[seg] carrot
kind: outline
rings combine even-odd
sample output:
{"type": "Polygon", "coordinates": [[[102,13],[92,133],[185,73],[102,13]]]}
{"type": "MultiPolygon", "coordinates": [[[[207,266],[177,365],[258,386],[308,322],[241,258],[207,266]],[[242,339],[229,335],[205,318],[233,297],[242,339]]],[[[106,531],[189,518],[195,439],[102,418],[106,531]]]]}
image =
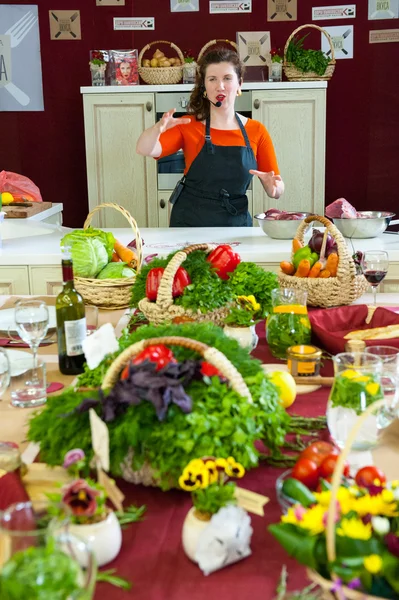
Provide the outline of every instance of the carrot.
{"type": "Polygon", "coordinates": [[[114,250],[117,254],[119,257],[121,261],[125,262],[129,265],[134,262],[135,264],[136,260],[136,256],[132,249],[129,248],[120,243],[118,240],[115,240],[114,246],[114,250]]]}
{"type": "Polygon", "coordinates": [[[339,261],[338,255],[336,253],[332,253],[327,257],[326,269],[330,271],[331,277],[335,277],[337,274],[338,261],[339,261]]]}
{"type": "Polygon", "coordinates": [[[111,259],[111,262],[121,262],[121,259],[115,251],[113,251],[111,259]]]}
{"type": "Polygon", "coordinates": [[[315,262],[310,271],[308,277],[311,278],[315,278],[319,277],[320,272],[322,268],[322,264],[320,261],[316,261],[318,262],[315,262]]]}
{"type": "Polygon", "coordinates": [[[280,267],[283,272],[284,273],[288,275],[293,275],[295,271],[295,268],[293,264],[287,261],[283,261],[280,263],[280,267]]]}
{"type": "Polygon", "coordinates": [[[326,269],[325,269],[320,273],[319,278],[329,278],[331,275],[330,271],[326,269]]]}
{"type": "Polygon", "coordinates": [[[310,270],[310,261],[306,259],[302,259],[299,264],[294,276],[296,277],[300,277],[304,278],[308,277],[310,270]]]}
{"type": "Polygon", "coordinates": [[[296,238],[294,238],[292,244],[292,249],[293,253],[294,253],[301,248],[302,248],[302,243],[296,238]]]}

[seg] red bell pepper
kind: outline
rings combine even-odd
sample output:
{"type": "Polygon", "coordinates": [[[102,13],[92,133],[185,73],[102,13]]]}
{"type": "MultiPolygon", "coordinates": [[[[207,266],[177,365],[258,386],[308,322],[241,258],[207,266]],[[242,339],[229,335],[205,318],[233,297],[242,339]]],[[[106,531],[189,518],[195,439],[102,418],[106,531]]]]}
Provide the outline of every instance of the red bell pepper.
{"type": "MultiPolygon", "coordinates": [[[[169,364],[177,362],[172,352],[169,348],[164,345],[160,344],[154,344],[146,348],[141,352],[133,359],[132,359],[131,363],[135,365],[139,364],[147,360],[156,364],[156,371],[160,370],[169,364]]],[[[125,379],[128,377],[129,369],[129,364],[123,370],[121,375],[121,379],[125,379]]]]}
{"type": "Polygon", "coordinates": [[[222,279],[226,280],[229,279],[229,274],[233,272],[237,266],[241,261],[240,255],[234,252],[230,245],[224,244],[216,248],[208,255],[207,260],[215,270],[217,275],[222,279]]]}
{"type": "Polygon", "coordinates": [[[210,377],[214,376],[218,376],[222,377],[222,375],[219,370],[210,363],[205,361],[201,362],[201,367],[200,371],[203,376],[207,376],[210,377]]]}
{"type": "MultiPolygon", "coordinates": [[[[164,272],[164,268],[158,267],[150,270],[147,276],[146,283],[146,297],[151,301],[156,301],[158,291],[161,279],[164,272]]],[[[179,267],[175,276],[172,289],[173,298],[183,294],[184,290],[191,282],[189,274],[183,267],[179,267]]]]}

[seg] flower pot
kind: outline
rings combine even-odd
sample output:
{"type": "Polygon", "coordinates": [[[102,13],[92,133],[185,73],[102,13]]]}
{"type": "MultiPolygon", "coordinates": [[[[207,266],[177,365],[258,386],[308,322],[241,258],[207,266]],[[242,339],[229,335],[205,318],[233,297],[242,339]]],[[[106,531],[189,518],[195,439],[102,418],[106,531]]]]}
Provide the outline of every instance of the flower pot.
{"type": "Polygon", "coordinates": [[[183,525],[182,536],[182,540],[183,548],[186,554],[193,562],[197,562],[195,556],[199,537],[202,532],[208,525],[210,521],[209,517],[200,513],[193,506],[187,514],[183,525]]]}
{"type": "MultiPolygon", "coordinates": [[[[100,567],[112,561],[119,553],[122,542],[122,536],[120,524],[114,512],[110,511],[106,519],[102,521],[90,524],[77,524],[71,523],[67,525],[68,531],[86,542],[92,550],[96,558],[97,564],[100,567]]],[[[77,558],[81,562],[80,557],[77,558]]]]}
{"type": "Polygon", "coordinates": [[[101,65],[94,64],[90,64],[91,75],[92,81],[92,86],[105,86],[105,80],[106,64],[99,64],[101,65]]]}
{"type": "Polygon", "coordinates": [[[255,328],[255,324],[247,327],[239,327],[235,326],[225,325],[224,328],[224,332],[226,335],[235,339],[239,342],[242,347],[247,349],[251,352],[256,347],[259,339],[256,333],[255,328]]]}
{"type": "Polygon", "coordinates": [[[270,67],[269,74],[269,79],[272,81],[278,82],[282,81],[282,66],[283,66],[281,62],[272,62],[270,67]]]}

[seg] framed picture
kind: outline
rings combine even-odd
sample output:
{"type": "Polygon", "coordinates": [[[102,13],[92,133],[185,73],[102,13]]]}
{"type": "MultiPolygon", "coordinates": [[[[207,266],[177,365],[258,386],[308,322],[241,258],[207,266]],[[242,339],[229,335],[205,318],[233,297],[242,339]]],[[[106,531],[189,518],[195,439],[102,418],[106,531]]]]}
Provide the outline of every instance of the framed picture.
{"type": "Polygon", "coordinates": [[[126,86],[139,84],[138,67],[138,53],[137,48],[133,50],[110,50],[109,53],[111,69],[111,85],[117,85],[126,86]]]}
{"type": "Polygon", "coordinates": [[[263,66],[270,65],[271,61],[270,53],[271,43],[270,32],[237,32],[237,38],[238,50],[240,58],[246,66],[263,66]]]}

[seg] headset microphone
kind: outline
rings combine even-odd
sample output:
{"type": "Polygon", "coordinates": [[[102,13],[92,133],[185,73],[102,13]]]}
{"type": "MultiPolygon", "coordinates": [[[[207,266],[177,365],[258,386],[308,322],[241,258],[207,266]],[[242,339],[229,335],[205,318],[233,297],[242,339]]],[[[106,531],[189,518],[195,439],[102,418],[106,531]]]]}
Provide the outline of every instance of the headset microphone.
{"type": "Polygon", "coordinates": [[[208,97],[209,102],[212,104],[216,107],[220,107],[222,106],[222,102],[220,101],[215,102],[217,103],[212,102],[208,97]]]}

